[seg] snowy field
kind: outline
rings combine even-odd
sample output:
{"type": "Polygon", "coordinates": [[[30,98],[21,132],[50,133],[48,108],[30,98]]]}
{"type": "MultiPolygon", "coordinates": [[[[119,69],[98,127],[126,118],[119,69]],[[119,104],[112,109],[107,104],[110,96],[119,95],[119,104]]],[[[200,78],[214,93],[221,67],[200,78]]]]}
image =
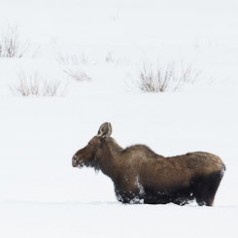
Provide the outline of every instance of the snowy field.
{"type": "Polygon", "coordinates": [[[238,78],[238,3],[234,0],[219,1],[159,0],[104,0],[98,1],[88,0],[50,0],[32,1],[2,0],[1,4],[0,27],[0,36],[9,29],[17,29],[18,38],[22,45],[27,45],[22,57],[0,58],[0,238],[28,238],[121,237],[179,237],[188,238],[225,237],[234,238],[238,237],[238,78]],[[113,129],[112,135],[122,147],[138,143],[148,145],[159,154],[170,156],[195,151],[206,151],[219,155],[226,165],[227,170],[216,195],[214,207],[200,207],[194,203],[181,207],[173,204],[161,205],[123,205],[116,201],[111,180],[100,173],[96,175],[93,169],[76,169],[71,166],[71,158],[76,151],[84,146],[96,134],[99,127],[104,121],[111,121],[113,129]],[[193,75],[197,75],[195,82],[185,83],[175,92],[171,90],[164,93],[144,93],[138,88],[141,65],[165,65],[172,62],[177,65],[192,66],[193,75]],[[58,85],[56,96],[34,96],[24,97],[19,94],[19,84],[27,81],[31,77],[58,85]]]}

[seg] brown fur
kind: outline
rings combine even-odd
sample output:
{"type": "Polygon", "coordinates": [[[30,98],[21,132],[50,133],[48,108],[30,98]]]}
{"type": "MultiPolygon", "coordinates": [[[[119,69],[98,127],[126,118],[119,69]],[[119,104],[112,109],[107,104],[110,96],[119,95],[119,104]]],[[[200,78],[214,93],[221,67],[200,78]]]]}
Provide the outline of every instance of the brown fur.
{"type": "Polygon", "coordinates": [[[84,166],[93,167],[97,170],[101,170],[106,175],[110,177],[114,183],[116,196],[118,200],[124,203],[138,203],[161,204],[172,202],[180,205],[184,205],[190,201],[195,199],[199,205],[205,205],[212,206],[216,192],[225,171],[225,166],[219,157],[210,153],[200,152],[188,153],[184,155],[169,157],[165,157],[157,154],[145,145],[135,145],[124,149],[117,144],[113,138],[109,137],[101,137],[95,136],[90,141],[87,146],[77,152],[74,156],[72,162],[73,167],[80,167],[84,166]]]}

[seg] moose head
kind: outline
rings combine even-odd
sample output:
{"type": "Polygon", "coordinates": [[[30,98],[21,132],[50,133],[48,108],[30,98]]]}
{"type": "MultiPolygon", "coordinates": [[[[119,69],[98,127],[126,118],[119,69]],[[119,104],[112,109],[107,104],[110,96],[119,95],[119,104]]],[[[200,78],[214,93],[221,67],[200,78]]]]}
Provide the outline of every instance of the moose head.
{"type": "Polygon", "coordinates": [[[84,166],[89,167],[94,167],[95,169],[98,167],[97,164],[97,160],[96,156],[98,149],[99,149],[102,142],[104,140],[110,136],[112,132],[112,128],[111,123],[107,122],[106,122],[102,124],[99,129],[97,135],[92,138],[85,147],[77,151],[73,157],[72,162],[72,166],[75,167],[79,167],[79,168],[84,166]]]}

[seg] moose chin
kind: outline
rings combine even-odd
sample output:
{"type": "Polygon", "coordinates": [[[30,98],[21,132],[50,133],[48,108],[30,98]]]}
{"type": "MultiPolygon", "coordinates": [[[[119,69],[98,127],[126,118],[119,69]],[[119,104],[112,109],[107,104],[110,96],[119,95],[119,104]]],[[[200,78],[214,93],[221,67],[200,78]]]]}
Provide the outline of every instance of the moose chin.
{"type": "Polygon", "coordinates": [[[76,152],[72,159],[72,166],[81,168],[85,166],[94,168],[96,171],[100,171],[111,178],[114,184],[115,194],[119,202],[133,204],[139,203],[152,204],[165,204],[171,202],[180,205],[184,205],[194,200],[200,205],[212,206],[213,204],[216,192],[223,177],[225,169],[225,165],[219,157],[213,154],[205,152],[195,152],[177,156],[167,157],[157,154],[145,145],[134,145],[123,149],[111,136],[112,128],[110,122],[105,122],[100,127],[97,135],[92,138],[85,147],[76,152]]]}

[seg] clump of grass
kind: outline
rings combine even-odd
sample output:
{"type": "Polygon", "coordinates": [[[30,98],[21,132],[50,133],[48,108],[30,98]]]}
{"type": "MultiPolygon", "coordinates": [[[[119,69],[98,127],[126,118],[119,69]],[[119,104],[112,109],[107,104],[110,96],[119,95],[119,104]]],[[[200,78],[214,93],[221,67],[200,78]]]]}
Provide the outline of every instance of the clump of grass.
{"type": "Polygon", "coordinates": [[[0,37],[0,57],[12,58],[13,57],[19,58],[23,57],[23,56],[29,47],[29,42],[27,41],[21,41],[19,35],[17,26],[8,26],[6,30],[3,31],[0,37]]]}
{"type": "Polygon", "coordinates": [[[75,80],[79,82],[80,81],[89,81],[91,78],[79,68],[78,67],[68,68],[70,67],[66,68],[63,70],[66,75],[75,80]]]}
{"type": "Polygon", "coordinates": [[[192,66],[191,65],[184,67],[180,66],[180,67],[174,63],[170,63],[164,66],[160,65],[159,65],[155,68],[154,69],[151,65],[149,66],[144,64],[142,68],[139,69],[139,76],[138,85],[139,89],[143,91],[144,92],[153,92],[157,93],[161,92],[176,91],[180,89],[186,84],[192,84],[196,81],[198,76],[198,72],[194,70],[192,66]]]}
{"type": "Polygon", "coordinates": [[[22,72],[18,74],[18,79],[19,79],[18,83],[13,86],[10,87],[11,91],[16,95],[19,95],[25,97],[33,96],[36,97],[47,97],[64,96],[66,92],[66,85],[63,85],[61,81],[50,80],[45,76],[39,73],[40,72],[35,72],[31,74],[27,74],[24,72],[22,72]]]}
{"type": "Polygon", "coordinates": [[[109,51],[109,53],[108,51],[105,57],[106,64],[107,63],[115,64],[115,65],[119,63],[119,59],[117,58],[116,57],[113,53],[109,51]]]}
{"type": "Polygon", "coordinates": [[[82,81],[89,81],[91,78],[82,70],[83,66],[87,65],[89,62],[88,57],[87,59],[83,53],[80,57],[74,54],[65,54],[67,55],[58,54],[57,58],[56,59],[61,66],[63,71],[69,78],[74,79],[74,80],[79,82],[82,81]]]}

